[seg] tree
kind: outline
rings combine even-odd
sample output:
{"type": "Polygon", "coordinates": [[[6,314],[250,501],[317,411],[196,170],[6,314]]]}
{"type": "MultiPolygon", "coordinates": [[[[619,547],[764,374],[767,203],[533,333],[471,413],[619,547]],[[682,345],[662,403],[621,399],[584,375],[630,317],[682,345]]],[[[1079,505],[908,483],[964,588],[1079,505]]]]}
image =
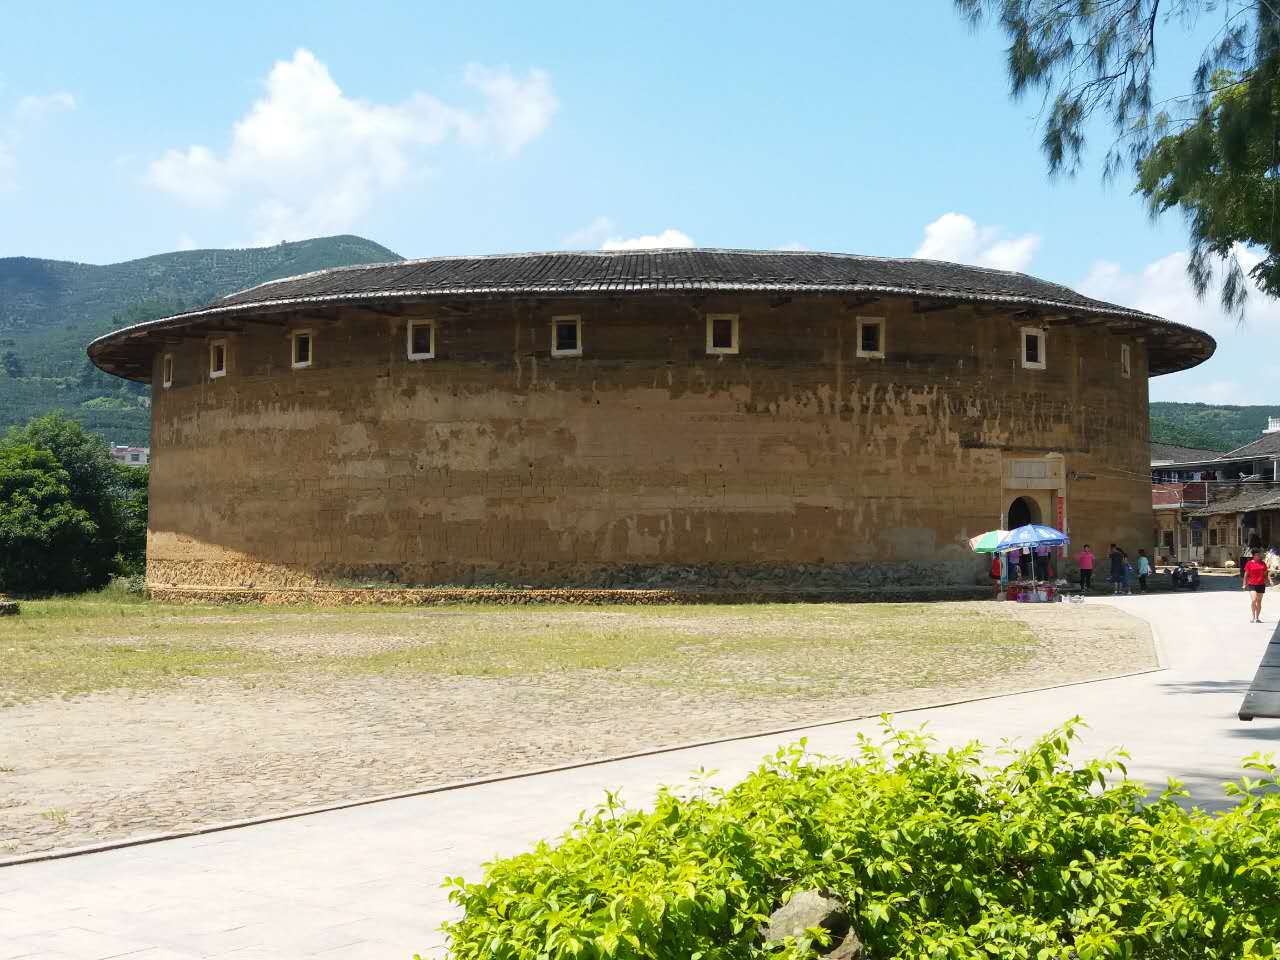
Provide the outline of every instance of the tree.
{"type": "Polygon", "coordinates": [[[1273,296],[1280,287],[1276,256],[1280,251],[1280,222],[1269,213],[1276,206],[1280,153],[1277,149],[1276,91],[1280,70],[1280,5],[1273,0],[1241,0],[1224,6],[1217,0],[955,0],[958,11],[976,26],[990,15],[1009,39],[1007,67],[1013,97],[1040,90],[1049,105],[1041,144],[1051,173],[1075,173],[1081,165],[1089,125],[1101,116],[1117,135],[1105,155],[1103,176],[1112,177],[1127,164],[1139,172],[1139,188],[1155,214],[1177,205],[1187,217],[1192,253],[1188,273],[1199,294],[1204,295],[1221,267],[1223,307],[1240,312],[1249,293],[1235,244],[1253,242],[1267,251],[1264,260],[1250,271],[1256,285],[1273,296]],[[1225,19],[1203,52],[1188,91],[1158,102],[1153,93],[1158,38],[1169,28],[1190,30],[1202,16],[1222,10],[1225,19]],[[1255,222],[1258,209],[1267,211],[1262,223],[1255,222]],[[1242,180],[1251,176],[1256,180],[1251,191],[1242,180]]]}
{"type": "Polygon", "coordinates": [[[1146,198],[1154,216],[1176,207],[1186,218],[1192,243],[1189,271],[1196,288],[1203,293],[1214,282],[1216,265],[1227,264],[1222,280],[1222,301],[1228,309],[1238,308],[1247,295],[1247,284],[1237,251],[1240,245],[1261,248],[1267,252],[1248,272],[1256,286],[1271,297],[1280,296],[1280,245],[1271,243],[1277,232],[1280,203],[1273,174],[1277,158],[1275,134],[1263,139],[1249,134],[1274,120],[1276,101],[1276,89],[1267,84],[1264,98],[1255,95],[1260,88],[1224,71],[1215,78],[1216,91],[1207,110],[1183,131],[1163,137],[1138,164],[1138,189],[1146,198]]]}
{"type": "Polygon", "coordinates": [[[145,467],[134,467],[116,464],[117,484],[117,506],[121,521],[118,542],[118,558],[119,572],[125,575],[139,575],[145,572],[146,547],[149,501],[149,469],[145,467]]]}
{"type": "Polygon", "coordinates": [[[88,516],[95,531],[78,564],[85,577],[79,589],[102,587],[116,570],[125,523],[120,502],[121,483],[118,465],[112,460],[107,445],[100,438],[85,432],[81,425],[58,412],[30,420],[24,428],[12,428],[5,439],[4,446],[27,446],[50,452],[65,472],[72,504],[88,516]]]}
{"type": "Polygon", "coordinates": [[[10,378],[15,379],[21,378],[26,374],[20,358],[13,350],[8,350],[0,358],[0,364],[10,378]]]}
{"type": "Polygon", "coordinates": [[[92,555],[92,545],[98,533],[96,526],[86,511],[75,504],[70,485],[70,477],[51,452],[25,444],[10,443],[0,447],[0,590],[20,595],[82,590],[89,577],[82,560],[92,555]]]}

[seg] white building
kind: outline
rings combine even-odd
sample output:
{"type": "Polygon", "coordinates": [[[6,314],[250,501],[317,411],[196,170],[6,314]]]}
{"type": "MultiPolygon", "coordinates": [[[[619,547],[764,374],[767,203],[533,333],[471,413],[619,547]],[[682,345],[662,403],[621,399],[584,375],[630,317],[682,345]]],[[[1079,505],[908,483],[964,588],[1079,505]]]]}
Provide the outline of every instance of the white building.
{"type": "Polygon", "coordinates": [[[141,447],[112,444],[110,454],[115,461],[124,465],[138,467],[148,466],[150,447],[141,447]]]}

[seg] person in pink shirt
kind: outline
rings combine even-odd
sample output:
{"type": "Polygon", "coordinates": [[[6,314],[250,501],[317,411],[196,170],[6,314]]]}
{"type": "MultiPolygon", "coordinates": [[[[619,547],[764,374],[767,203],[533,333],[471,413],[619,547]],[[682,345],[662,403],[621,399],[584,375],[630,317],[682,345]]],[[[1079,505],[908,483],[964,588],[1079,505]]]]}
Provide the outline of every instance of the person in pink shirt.
{"type": "Polygon", "coordinates": [[[1242,572],[1242,589],[1251,592],[1251,623],[1262,623],[1260,618],[1262,601],[1270,576],[1266,564],[1262,561],[1260,549],[1254,548],[1252,554],[1251,559],[1246,563],[1242,572]]]}
{"type": "Polygon", "coordinates": [[[1082,591],[1091,589],[1095,558],[1089,544],[1085,544],[1083,550],[1079,553],[1077,560],[1080,572],[1080,583],[1082,591]]]}

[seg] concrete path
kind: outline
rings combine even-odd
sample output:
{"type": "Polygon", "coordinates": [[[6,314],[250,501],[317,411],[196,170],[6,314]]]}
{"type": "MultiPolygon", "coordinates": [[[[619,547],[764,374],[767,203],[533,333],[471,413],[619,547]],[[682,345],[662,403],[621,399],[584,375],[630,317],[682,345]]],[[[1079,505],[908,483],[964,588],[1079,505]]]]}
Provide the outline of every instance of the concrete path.
{"type": "MultiPolygon", "coordinates": [[[[478,877],[481,863],[495,856],[515,853],[564,829],[579,811],[601,800],[605,788],[620,788],[632,803],[645,803],[658,783],[680,783],[697,767],[715,768],[724,780],[736,779],[777,746],[797,739],[799,734],[754,739],[378,804],[213,834],[66,859],[0,868],[0,959],[35,958],[162,960],[292,958],[404,958],[441,953],[443,941],[437,929],[450,910],[438,883],[447,874],[478,877]]],[[[903,723],[926,721],[944,741],[1032,737],[1078,712],[1090,722],[1088,752],[1123,743],[1133,755],[1131,774],[1155,782],[1177,775],[1203,804],[1221,800],[1220,783],[1235,776],[1239,757],[1257,750],[1280,750],[1280,721],[1238,722],[1236,710],[1276,625],[1280,598],[1268,595],[1264,626],[1248,624],[1247,599],[1238,591],[1119,598],[1115,604],[1151,622],[1164,647],[1168,671],[906,714],[903,723]]],[[[808,734],[812,748],[833,754],[846,748],[856,730],[874,731],[875,720],[815,729],[808,734]]]]}

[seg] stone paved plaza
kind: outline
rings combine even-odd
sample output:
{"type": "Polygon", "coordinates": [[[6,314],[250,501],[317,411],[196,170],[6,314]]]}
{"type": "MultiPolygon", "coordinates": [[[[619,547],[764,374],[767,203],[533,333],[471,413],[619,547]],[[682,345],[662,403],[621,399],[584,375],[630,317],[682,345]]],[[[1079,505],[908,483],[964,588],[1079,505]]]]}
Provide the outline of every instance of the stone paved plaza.
{"type": "MultiPolygon", "coordinates": [[[[236,960],[307,957],[386,958],[438,955],[444,950],[438,924],[451,914],[439,881],[447,874],[477,877],[484,860],[519,851],[564,829],[579,811],[602,799],[603,790],[620,788],[631,803],[645,803],[658,784],[680,782],[698,767],[714,768],[723,782],[739,777],[768,752],[799,735],[755,738],[443,792],[233,830],[76,857],[0,868],[0,958],[173,960],[212,957],[236,960]]],[[[1235,712],[1266,644],[1277,629],[1275,603],[1264,614],[1264,625],[1249,625],[1246,598],[1239,590],[1214,593],[1149,595],[1103,600],[1151,622],[1168,668],[1158,672],[903,714],[903,722],[924,722],[945,742],[1032,736],[1078,712],[1090,723],[1084,750],[1098,752],[1121,743],[1132,752],[1131,774],[1158,783],[1173,775],[1184,781],[1200,804],[1221,802],[1220,782],[1235,777],[1240,756],[1280,748],[1280,721],[1239,722],[1235,712]]],[[[815,728],[806,733],[813,748],[831,754],[846,749],[856,731],[874,731],[876,720],[815,728]]]]}

